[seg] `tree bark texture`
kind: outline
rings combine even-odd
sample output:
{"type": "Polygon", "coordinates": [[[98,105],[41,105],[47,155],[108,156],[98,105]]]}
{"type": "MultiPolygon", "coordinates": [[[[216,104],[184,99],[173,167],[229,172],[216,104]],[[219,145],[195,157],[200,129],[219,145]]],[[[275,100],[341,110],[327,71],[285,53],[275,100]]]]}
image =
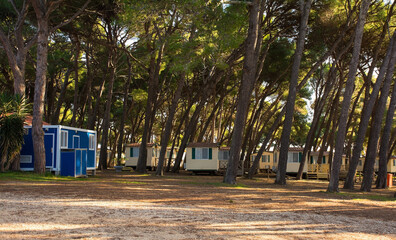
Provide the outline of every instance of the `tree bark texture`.
{"type": "Polygon", "coordinates": [[[231,142],[230,156],[227,167],[226,173],[224,178],[224,182],[230,184],[236,184],[237,171],[239,163],[242,140],[242,136],[247,115],[247,111],[249,106],[251,94],[253,89],[256,77],[257,65],[258,58],[257,49],[260,49],[261,42],[259,30],[260,20],[259,18],[260,14],[260,0],[253,0],[250,11],[248,35],[247,39],[245,56],[242,75],[242,80],[239,94],[239,98],[236,113],[233,132],[231,142]]]}
{"type": "MultiPolygon", "coordinates": [[[[112,101],[113,91],[113,84],[114,86],[116,68],[115,63],[116,53],[112,46],[109,50],[108,64],[109,72],[109,81],[107,87],[107,98],[104,116],[103,121],[102,134],[100,154],[99,163],[99,169],[104,170],[102,169],[107,169],[107,151],[110,122],[110,114],[112,101]]],[[[112,34],[112,30],[110,24],[111,23],[107,23],[109,24],[108,29],[109,27],[109,34],[112,34]]]]}
{"type": "Polygon", "coordinates": [[[396,48],[395,47],[396,34],[395,32],[389,44],[388,50],[384,59],[378,76],[375,84],[371,93],[368,101],[364,104],[360,120],[358,131],[355,142],[353,150],[352,157],[349,162],[349,167],[347,176],[346,180],[344,184],[344,189],[354,189],[354,180],[355,174],[363,146],[371,115],[375,104],[378,97],[379,92],[386,73],[388,69],[392,55],[395,55],[396,48]]]}
{"type": "Polygon", "coordinates": [[[344,93],[343,98],[342,106],[338,123],[338,130],[335,145],[335,153],[334,158],[332,164],[331,171],[330,180],[327,191],[330,192],[339,192],[339,175],[341,164],[344,146],[349,108],[353,91],[357,68],[359,63],[359,59],[362,40],[364,27],[368,10],[370,4],[370,0],[362,0],[359,16],[355,32],[354,44],[351,62],[350,63],[349,71],[344,93]]]}
{"type": "Polygon", "coordinates": [[[379,169],[377,178],[376,187],[377,189],[386,187],[387,169],[387,165],[389,160],[388,155],[389,147],[391,138],[390,137],[392,129],[394,114],[396,106],[396,83],[394,83],[391,99],[387,113],[386,118],[385,125],[383,129],[380,142],[379,161],[379,169]]]}
{"type": "MultiPolygon", "coordinates": [[[[160,152],[156,174],[158,176],[163,176],[163,167],[166,155],[167,145],[171,135],[172,129],[172,124],[176,111],[178,104],[179,99],[180,99],[184,84],[185,76],[184,72],[179,78],[177,84],[177,88],[175,92],[174,96],[172,100],[171,106],[167,120],[166,120],[164,132],[161,138],[161,147],[160,152]]],[[[170,157],[171,159],[171,154],[170,157]]]]}
{"type": "Polygon", "coordinates": [[[304,48],[305,39],[307,30],[308,21],[311,5],[311,1],[310,0],[306,1],[300,1],[301,19],[299,32],[297,40],[296,49],[293,61],[289,90],[286,106],[285,118],[282,131],[281,138],[280,157],[279,155],[278,170],[276,176],[275,184],[286,185],[286,173],[288,152],[290,139],[291,129],[293,121],[294,110],[296,95],[296,90],[298,83],[298,78],[300,65],[303,52],[304,48]]]}
{"type": "Polygon", "coordinates": [[[365,158],[365,162],[363,172],[363,181],[361,186],[361,190],[367,192],[371,191],[372,183],[373,179],[374,169],[375,160],[377,156],[377,151],[378,141],[381,130],[383,117],[390,88],[392,82],[394,69],[396,62],[396,47],[393,43],[393,53],[386,72],[386,75],[377,104],[377,106],[375,109],[370,131],[370,135],[367,148],[367,154],[365,158]]]}
{"type": "Polygon", "coordinates": [[[32,128],[32,134],[34,153],[34,172],[41,174],[45,173],[45,154],[43,125],[44,98],[46,85],[47,62],[48,48],[48,38],[49,34],[48,25],[48,13],[46,9],[45,3],[37,0],[31,0],[37,18],[38,26],[37,51],[37,60],[34,98],[32,128]]]}

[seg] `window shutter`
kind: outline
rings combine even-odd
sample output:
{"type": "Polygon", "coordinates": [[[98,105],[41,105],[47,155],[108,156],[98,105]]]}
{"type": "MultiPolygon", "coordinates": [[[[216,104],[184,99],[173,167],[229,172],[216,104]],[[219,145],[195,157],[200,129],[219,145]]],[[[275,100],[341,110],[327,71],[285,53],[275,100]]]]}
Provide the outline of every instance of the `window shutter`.
{"type": "Polygon", "coordinates": [[[209,148],[209,159],[212,159],[212,148],[209,148]]]}
{"type": "Polygon", "coordinates": [[[195,159],[195,148],[192,148],[192,159],[195,159]]]}
{"type": "Polygon", "coordinates": [[[130,147],[130,157],[133,157],[133,147],[130,147]]]}

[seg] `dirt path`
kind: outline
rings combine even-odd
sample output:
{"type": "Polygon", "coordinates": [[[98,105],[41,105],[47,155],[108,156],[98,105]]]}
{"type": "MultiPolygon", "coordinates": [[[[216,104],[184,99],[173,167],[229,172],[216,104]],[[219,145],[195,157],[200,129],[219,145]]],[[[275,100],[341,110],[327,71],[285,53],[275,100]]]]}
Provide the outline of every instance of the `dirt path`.
{"type": "MultiPolygon", "coordinates": [[[[327,183],[319,181],[289,181],[287,186],[280,188],[272,184],[273,179],[238,180],[249,187],[233,188],[220,185],[221,176],[201,176],[175,175],[162,178],[124,173],[115,175],[111,172],[100,173],[98,178],[88,181],[42,182],[0,181],[0,239],[319,239],[396,239],[396,201],[352,200],[349,194],[358,195],[358,198],[367,196],[356,191],[346,195],[324,193],[327,183]]],[[[371,195],[390,195],[390,190],[374,190],[371,195]]]]}

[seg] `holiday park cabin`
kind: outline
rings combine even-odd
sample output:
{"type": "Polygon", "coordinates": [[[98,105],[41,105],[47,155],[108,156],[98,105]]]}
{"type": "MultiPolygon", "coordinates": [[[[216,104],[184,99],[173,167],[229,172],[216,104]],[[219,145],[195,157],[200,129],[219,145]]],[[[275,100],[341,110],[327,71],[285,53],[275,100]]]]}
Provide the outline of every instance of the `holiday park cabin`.
{"type": "Polygon", "coordinates": [[[319,153],[321,152],[311,152],[309,157],[307,173],[307,178],[322,179],[329,179],[330,174],[330,170],[329,157],[330,152],[323,152],[323,154],[320,161],[319,160],[319,153]]]}
{"type": "MultiPolygon", "coordinates": [[[[302,157],[303,148],[295,147],[290,147],[288,151],[287,164],[287,166],[286,173],[291,174],[297,174],[302,157]]],[[[277,162],[279,158],[279,149],[276,149],[274,152],[274,159],[276,164],[275,165],[275,166],[277,170],[278,166],[277,162]]],[[[307,165],[309,164],[305,164],[304,166],[303,173],[307,173],[308,168],[307,165]]]]}
{"type": "Polygon", "coordinates": [[[208,143],[198,142],[196,143],[189,143],[186,148],[185,170],[190,171],[194,173],[205,172],[211,173],[213,174],[220,171],[225,171],[229,157],[229,147],[221,147],[219,148],[217,143],[208,143]]]}
{"type": "MultiPolygon", "coordinates": [[[[125,167],[131,167],[134,169],[136,169],[137,164],[139,156],[139,151],[141,143],[131,143],[125,145],[125,167]]],[[[155,143],[147,143],[147,158],[146,167],[152,169],[150,170],[154,170],[157,166],[159,154],[159,151],[155,143]]]]}
{"type": "MultiPolygon", "coordinates": [[[[358,162],[357,171],[358,172],[363,172],[365,161],[365,157],[360,157],[358,162]]],[[[374,172],[378,172],[379,166],[379,159],[380,158],[376,157],[374,167],[374,172]]]]}
{"type": "MultiPolygon", "coordinates": [[[[92,174],[95,174],[96,168],[96,131],[59,125],[50,125],[44,122],[43,124],[45,156],[45,166],[47,170],[53,172],[58,175],[65,176],[74,176],[72,177],[86,176],[88,171],[92,171],[92,174]]],[[[30,171],[34,170],[34,157],[32,133],[31,118],[29,115],[25,121],[24,132],[25,130],[24,141],[20,154],[20,168],[24,171],[30,171]]]]}
{"type": "Polygon", "coordinates": [[[387,172],[390,173],[396,174],[396,156],[391,156],[388,162],[387,167],[387,172]]]}
{"type": "MultiPolygon", "coordinates": [[[[273,152],[265,151],[264,151],[260,158],[259,165],[257,171],[260,172],[265,172],[274,170],[277,166],[275,166],[275,162],[276,164],[274,157],[275,156],[273,152]]],[[[250,166],[252,166],[255,158],[256,158],[257,154],[258,153],[255,153],[251,155],[250,160],[250,166]]]]}
{"type": "MultiPolygon", "coordinates": [[[[170,156],[171,158],[170,167],[173,167],[177,156],[178,151],[178,147],[174,147],[173,151],[172,152],[172,156],[170,155],[171,151],[171,147],[167,147],[165,158],[164,166],[168,166],[167,165],[169,161],[170,156]]],[[[180,162],[180,166],[182,169],[183,165],[183,161],[180,162]]],[[[158,153],[158,157],[159,159],[160,149],[159,147],[158,153]]]]}

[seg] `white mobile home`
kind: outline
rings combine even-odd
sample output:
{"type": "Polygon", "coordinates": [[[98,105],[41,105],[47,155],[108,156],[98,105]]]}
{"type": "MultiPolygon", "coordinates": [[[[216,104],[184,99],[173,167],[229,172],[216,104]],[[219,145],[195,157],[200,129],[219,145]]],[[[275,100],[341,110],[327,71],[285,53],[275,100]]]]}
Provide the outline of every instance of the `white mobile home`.
{"type": "Polygon", "coordinates": [[[186,148],[186,156],[185,169],[194,173],[201,172],[207,172],[214,173],[218,171],[226,168],[229,155],[229,148],[219,148],[217,143],[190,143],[186,148]]]}
{"type": "MultiPolygon", "coordinates": [[[[359,160],[357,168],[357,172],[363,172],[365,161],[365,157],[360,157],[359,160]]],[[[375,160],[374,168],[374,172],[378,172],[379,165],[379,161],[378,156],[375,160]]]]}
{"type": "MultiPolygon", "coordinates": [[[[127,167],[131,167],[135,169],[137,165],[139,155],[139,151],[141,143],[131,143],[125,145],[125,166],[127,167]]],[[[155,144],[151,143],[147,143],[147,168],[151,168],[153,170],[156,168],[158,160],[158,150],[155,144]]]]}
{"type": "Polygon", "coordinates": [[[387,167],[387,171],[388,173],[392,173],[396,174],[396,156],[392,156],[389,160],[387,167]]]}
{"type": "MultiPolygon", "coordinates": [[[[275,164],[274,153],[272,152],[264,151],[260,158],[259,165],[257,170],[260,171],[265,171],[272,170],[277,167],[275,164]]],[[[251,155],[250,159],[251,161],[250,166],[252,166],[255,158],[256,158],[257,154],[258,153],[255,153],[251,155]]]]}
{"type": "MultiPolygon", "coordinates": [[[[290,147],[288,151],[287,167],[286,171],[287,173],[296,174],[298,171],[300,163],[302,159],[302,156],[303,148],[294,147],[290,147]]],[[[276,159],[276,163],[278,161],[279,157],[279,149],[276,149],[274,152],[274,163],[276,159]]],[[[304,166],[303,173],[307,173],[308,168],[307,165],[309,164],[305,164],[304,166]]],[[[277,163],[275,165],[277,169],[278,167],[278,163],[277,163]]]]}

